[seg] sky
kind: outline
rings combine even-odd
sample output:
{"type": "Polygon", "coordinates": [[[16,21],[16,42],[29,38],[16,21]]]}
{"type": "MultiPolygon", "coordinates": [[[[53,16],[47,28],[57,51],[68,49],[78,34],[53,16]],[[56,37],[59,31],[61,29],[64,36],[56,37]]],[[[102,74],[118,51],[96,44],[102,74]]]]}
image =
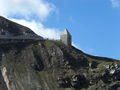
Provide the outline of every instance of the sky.
{"type": "Polygon", "coordinates": [[[11,20],[21,24],[30,28],[36,33],[39,35],[43,36],[45,38],[53,39],[57,39],[61,38],[59,37],[61,33],[66,28],[68,29],[72,36],[72,42],[74,46],[83,51],[86,53],[97,56],[108,57],[120,60],[120,9],[120,0],[0,0],[0,15],[5,17],[11,20]]]}

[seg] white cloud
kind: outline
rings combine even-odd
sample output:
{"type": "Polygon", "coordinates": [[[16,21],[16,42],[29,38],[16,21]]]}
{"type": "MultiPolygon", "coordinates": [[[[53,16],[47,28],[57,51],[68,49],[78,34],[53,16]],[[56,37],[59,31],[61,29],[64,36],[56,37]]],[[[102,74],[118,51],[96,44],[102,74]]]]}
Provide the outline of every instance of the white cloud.
{"type": "Polygon", "coordinates": [[[46,1],[47,0],[0,0],[0,15],[1,15],[8,18],[8,19],[12,19],[11,20],[28,27],[33,30],[33,31],[39,35],[45,37],[43,38],[55,39],[59,39],[59,37],[60,31],[58,29],[52,28],[48,28],[43,25],[42,22],[47,19],[47,18],[52,12],[56,12],[57,10],[55,6],[51,3],[46,1]]]}
{"type": "Polygon", "coordinates": [[[60,33],[61,32],[57,29],[53,28],[46,28],[42,23],[38,23],[34,21],[27,21],[23,19],[19,20],[15,19],[10,19],[13,21],[25,26],[29,27],[31,29],[37,34],[44,37],[44,38],[55,39],[59,39],[60,33]]]}
{"type": "Polygon", "coordinates": [[[47,18],[50,13],[51,12],[55,10],[55,6],[51,3],[46,2],[48,1],[42,0],[0,0],[0,15],[8,17],[13,16],[18,16],[18,15],[22,18],[26,19],[27,20],[31,20],[33,17],[38,19],[43,20],[47,18]]]}
{"type": "Polygon", "coordinates": [[[120,7],[120,0],[110,0],[112,4],[113,9],[114,8],[116,8],[120,7]]]}

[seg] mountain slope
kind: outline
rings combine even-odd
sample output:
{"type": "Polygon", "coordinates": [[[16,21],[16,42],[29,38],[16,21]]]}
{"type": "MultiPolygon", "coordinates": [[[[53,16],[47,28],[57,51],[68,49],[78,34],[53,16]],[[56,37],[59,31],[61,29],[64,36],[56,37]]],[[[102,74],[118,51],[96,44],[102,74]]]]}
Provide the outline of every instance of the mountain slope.
{"type": "MultiPolygon", "coordinates": [[[[53,41],[49,40],[39,39],[40,40],[36,40],[28,42],[22,42],[10,43],[6,44],[0,42],[0,90],[120,90],[120,61],[113,59],[102,57],[98,57],[86,54],[72,46],[68,46],[64,45],[61,41],[53,41]]],[[[9,38],[8,36],[12,37],[22,35],[27,35],[33,38],[34,39],[33,35],[34,36],[38,36],[33,31],[28,28],[8,20],[2,17],[0,17],[0,37],[4,36],[9,38]]],[[[4,41],[6,40],[5,38],[4,41]]]]}
{"type": "MultiPolygon", "coordinates": [[[[0,46],[0,53],[1,59],[0,57],[1,69],[2,74],[1,78],[4,78],[4,81],[8,90],[119,90],[120,84],[120,62],[116,60],[106,58],[94,57],[85,54],[81,51],[73,47],[68,47],[63,44],[59,41],[39,41],[41,42],[30,43],[26,43],[10,44],[5,46],[3,45],[0,46]]],[[[6,89],[2,89],[0,90],[4,90],[6,89]]]]}
{"type": "Polygon", "coordinates": [[[0,33],[1,31],[4,32],[2,31],[9,33],[14,36],[22,35],[31,34],[37,36],[37,34],[36,34],[30,29],[26,27],[16,23],[5,18],[1,16],[0,17],[0,33]]]}

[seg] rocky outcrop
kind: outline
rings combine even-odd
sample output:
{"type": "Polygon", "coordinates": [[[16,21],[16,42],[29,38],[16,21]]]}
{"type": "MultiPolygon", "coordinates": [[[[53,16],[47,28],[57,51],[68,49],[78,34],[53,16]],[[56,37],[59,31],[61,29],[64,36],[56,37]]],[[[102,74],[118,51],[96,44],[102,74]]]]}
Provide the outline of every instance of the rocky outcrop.
{"type": "Polygon", "coordinates": [[[111,85],[110,86],[108,90],[120,90],[120,81],[119,83],[115,83],[111,85]]]}
{"type": "Polygon", "coordinates": [[[17,36],[18,35],[31,34],[36,35],[33,31],[26,27],[18,24],[7,19],[1,16],[0,17],[0,34],[4,33],[3,34],[3,36],[6,32],[10,35],[17,36]]]}
{"type": "Polygon", "coordinates": [[[80,90],[84,89],[89,90],[115,90],[119,90],[120,76],[120,62],[112,59],[106,60],[104,62],[103,58],[96,59],[96,57],[90,57],[82,52],[82,51],[78,50],[72,46],[68,47],[63,44],[59,41],[51,41],[47,40],[49,41],[43,41],[31,43],[22,43],[5,45],[0,45],[0,55],[1,81],[0,88],[6,88],[2,90],[67,90],[65,89],[74,90],[80,90]]]}
{"type": "Polygon", "coordinates": [[[6,67],[2,67],[4,68],[0,71],[2,71],[2,76],[6,84],[8,90],[11,90],[9,84],[9,80],[7,75],[7,71],[6,67]]]}
{"type": "MultiPolygon", "coordinates": [[[[65,46],[61,41],[39,40],[35,40],[33,43],[33,40],[29,42],[4,43],[0,44],[0,90],[120,90],[120,61],[108,58],[102,57],[98,57],[86,54],[83,52],[70,45],[71,46],[65,46]]],[[[8,41],[11,36],[16,37],[30,36],[29,37],[37,36],[33,31],[28,28],[8,20],[0,16],[0,36],[7,35],[8,39],[8,41]]]]}
{"type": "Polygon", "coordinates": [[[0,72],[0,90],[8,90],[7,84],[6,83],[4,79],[1,71],[0,72]]]}

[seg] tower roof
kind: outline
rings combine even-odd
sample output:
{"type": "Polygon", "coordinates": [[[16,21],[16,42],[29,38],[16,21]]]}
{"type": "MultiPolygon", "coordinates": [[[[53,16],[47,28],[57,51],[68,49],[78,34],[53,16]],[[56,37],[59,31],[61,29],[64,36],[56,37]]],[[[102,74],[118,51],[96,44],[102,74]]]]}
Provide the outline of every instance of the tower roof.
{"type": "Polygon", "coordinates": [[[66,28],[62,34],[68,35],[72,36],[71,35],[67,29],[66,28]]]}

